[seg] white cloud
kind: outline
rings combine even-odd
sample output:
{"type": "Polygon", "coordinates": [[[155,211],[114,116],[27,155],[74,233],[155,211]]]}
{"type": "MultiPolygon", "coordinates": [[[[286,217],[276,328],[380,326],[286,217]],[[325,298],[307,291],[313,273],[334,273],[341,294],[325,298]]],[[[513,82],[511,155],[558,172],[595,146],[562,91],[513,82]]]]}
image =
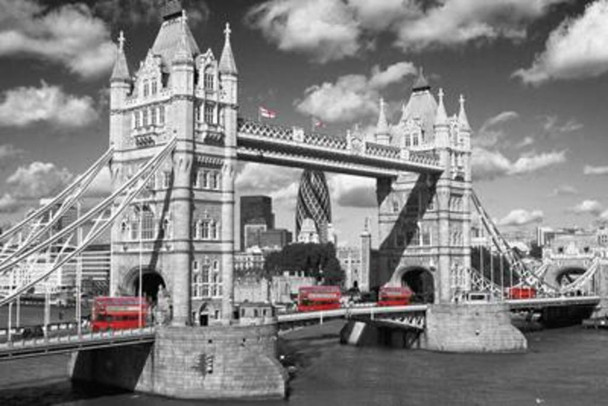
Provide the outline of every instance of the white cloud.
{"type": "Polygon", "coordinates": [[[328,183],[333,202],[341,207],[353,207],[364,208],[377,207],[376,192],[376,181],[375,179],[338,174],[330,176],[328,183]]]}
{"type": "Polygon", "coordinates": [[[11,195],[18,199],[37,199],[52,196],[60,191],[66,186],[73,177],[67,169],[59,169],[52,163],[33,162],[28,166],[19,167],[7,180],[7,184],[11,189],[11,195]]]}
{"type": "Polygon", "coordinates": [[[603,208],[602,204],[598,201],[594,200],[585,200],[580,203],[572,208],[571,211],[577,214],[591,214],[597,217],[601,213],[603,208]]]}
{"type": "Polygon", "coordinates": [[[491,40],[501,37],[516,41],[526,37],[526,25],[545,15],[552,4],[568,2],[573,0],[495,0],[491,1],[469,0],[441,0],[430,4],[415,0],[270,0],[251,8],[246,17],[250,25],[262,31],[265,36],[282,50],[308,54],[317,62],[323,63],[357,55],[363,50],[373,47],[379,35],[389,32],[394,36],[396,45],[406,51],[419,51],[430,48],[460,46],[474,41],[491,40]]]}
{"type": "Polygon", "coordinates": [[[513,75],[520,78],[526,84],[538,85],[551,80],[578,79],[596,77],[608,71],[608,48],[606,44],[608,40],[608,0],[597,0],[587,6],[584,13],[576,18],[566,19],[550,34],[543,52],[537,55],[531,67],[517,70],[513,75]]]}
{"type": "Polygon", "coordinates": [[[508,215],[501,219],[498,224],[502,226],[523,226],[528,225],[534,223],[542,222],[544,215],[543,211],[539,210],[529,211],[522,209],[516,209],[511,211],[508,215]]]}
{"type": "Polygon", "coordinates": [[[584,175],[608,175],[608,166],[594,166],[586,165],[584,168],[584,175]]]}
{"type": "Polygon", "coordinates": [[[533,145],[535,142],[534,138],[530,137],[531,136],[526,136],[526,137],[516,144],[515,143],[515,148],[519,149],[524,148],[528,146],[533,145]]]}
{"type": "Polygon", "coordinates": [[[315,62],[323,63],[355,55],[361,48],[359,41],[360,29],[353,12],[342,0],[272,0],[253,7],[248,13],[246,19],[252,26],[262,30],[266,38],[277,45],[280,50],[300,52],[310,55],[315,62]]]}
{"type": "Polygon", "coordinates": [[[468,0],[447,0],[436,2],[434,6],[428,7],[423,11],[419,2],[411,1],[403,2],[411,8],[417,8],[419,12],[412,11],[413,18],[408,18],[401,24],[397,34],[398,38],[397,42],[403,49],[419,51],[430,48],[458,46],[474,41],[488,41],[498,38],[505,38],[517,41],[527,37],[526,27],[528,23],[545,15],[552,4],[566,2],[570,0],[498,0],[490,1],[468,0]]]}
{"type": "Polygon", "coordinates": [[[81,127],[89,124],[98,118],[92,98],[87,96],[79,97],[67,94],[58,86],[50,86],[43,82],[39,88],[33,87],[20,87],[5,91],[0,102],[0,125],[22,127],[33,123],[46,122],[63,127],[81,127]]]}
{"type": "Polygon", "coordinates": [[[600,218],[601,220],[605,220],[608,221],[608,210],[606,210],[600,214],[600,218]]]}
{"type": "Polygon", "coordinates": [[[69,4],[45,12],[44,8],[33,0],[0,0],[0,57],[4,56],[27,55],[62,64],[69,70],[84,78],[94,78],[110,71],[115,57],[115,46],[110,39],[110,31],[103,21],[93,16],[89,8],[83,4],[69,4]]]}
{"type": "Polygon", "coordinates": [[[495,146],[502,139],[507,135],[503,127],[508,123],[519,118],[519,113],[512,111],[504,111],[486,120],[482,125],[477,136],[472,140],[474,146],[482,147],[486,148],[495,146]]]}
{"type": "Polygon", "coordinates": [[[551,135],[557,135],[566,134],[574,132],[581,130],[585,126],[581,123],[580,123],[574,119],[570,119],[564,123],[560,123],[558,117],[554,115],[546,116],[543,118],[542,127],[545,132],[551,135]]]}
{"type": "Polygon", "coordinates": [[[364,75],[347,75],[339,77],[335,83],[326,82],[319,86],[313,86],[306,89],[304,99],[296,102],[296,109],[301,113],[317,117],[326,122],[346,122],[372,115],[377,114],[379,98],[379,91],[394,83],[400,82],[408,75],[412,75],[416,73],[414,65],[408,62],[398,62],[382,70],[377,66],[373,67],[369,78],[364,75]]]}
{"type": "Polygon", "coordinates": [[[577,189],[569,185],[564,185],[559,186],[555,188],[549,196],[552,197],[568,195],[576,195],[579,193],[577,189]]]}
{"type": "Polygon", "coordinates": [[[0,197],[0,213],[11,213],[15,212],[21,207],[21,203],[11,195],[7,193],[0,197]]]}
{"type": "Polygon", "coordinates": [[[476,180],[488,180],[504,176],[522,175],[535,172],[554,165],[566,162],[565,151],[555,152],[548,152],[537,154],[529,154],[520,156],[517,160],[512,161],[506,157],[499,151],[491,151],[483,148],[475,147],[472,153],[472,166],[473,178],[476,180]]]}

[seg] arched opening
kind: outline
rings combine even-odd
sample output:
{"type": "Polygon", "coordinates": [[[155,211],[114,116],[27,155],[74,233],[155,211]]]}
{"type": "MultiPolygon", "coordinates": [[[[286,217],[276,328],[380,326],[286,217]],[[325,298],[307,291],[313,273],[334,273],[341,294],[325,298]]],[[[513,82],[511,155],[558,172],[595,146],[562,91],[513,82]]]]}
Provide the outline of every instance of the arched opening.
{"type": "MultiPolygon", "coordinates": [[[[163,278],[159,273],[155,271],[145,270],[142,274],[142,293],[143,297],[147,298],[153,303],[157,303],[158,295],[160,288],[165,288],[166,286],[165,282],[163,278]]],[[[139,275],[140,274],[136,273],[132,285],[132,293],[135,297],[139,294],[140,280],[139,275]]]]}
{"type": "Polygon", "coordinates": [[[420,267],[413,267],[415,268],[410,268],[404,271],[401,277],[401,285],[409,287],[414,293],[413,301],[419,303],[434,303],[434,277],[428,269],[420,267]]]}
{"type": "Polygon", "coordinates": [[[209,323],[209,310],[207,304],[208,303],[203,303],[200,307],[198,311],[198,324],[201,326],[207,326],[209,323]]]}
{"type": "Polygon", "coordinates": [[[575,281],[579,277],[586,272],[586,268],[575,266],[569,266],[571,267],[566,267],[559,270],[556,274],[555,279],[555,283],[560,287],[568,285],[575,281]]]}

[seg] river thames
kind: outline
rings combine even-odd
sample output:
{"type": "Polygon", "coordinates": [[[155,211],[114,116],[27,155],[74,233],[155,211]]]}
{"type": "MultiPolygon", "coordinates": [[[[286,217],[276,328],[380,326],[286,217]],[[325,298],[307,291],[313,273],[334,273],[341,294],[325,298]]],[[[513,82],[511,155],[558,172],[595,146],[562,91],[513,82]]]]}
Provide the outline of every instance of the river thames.
{"type": "Polygon", "coordinates": [[[383,405],[599,405],[608,403],[608,331],[583,329],[579,326],[527,333],[529,348],[526,354],[496,354],[485,355],[453,354],[383,348],[361,348],[339,345],[337,333],[341,324],[336,322],[289,333],[281,341],[282,351],[289,362],[297,366],[291,380],[289,398],[284,401],[232,402],[180,401],[134,393],[126,393],[97,388],[73,387],[68,379],[66,366],[67,356],[55,356],[0,363],[0,405],[149,405],[153,406],[190,405],[291,405],[296,406],[383,405]]]}

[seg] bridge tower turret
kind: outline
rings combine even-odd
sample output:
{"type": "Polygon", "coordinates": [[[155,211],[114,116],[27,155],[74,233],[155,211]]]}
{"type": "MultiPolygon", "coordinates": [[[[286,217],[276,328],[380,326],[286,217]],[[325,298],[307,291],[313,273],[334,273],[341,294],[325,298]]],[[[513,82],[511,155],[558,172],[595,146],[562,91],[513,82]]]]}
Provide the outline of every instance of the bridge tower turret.
{"type": "Polygon", "coordinates": [[[380,263],[379,275],[371,275],[377,286],[386,283],[396,285],[407,284],[428,301],[443,303],[451,301],[453,296],[451,280],[452,270],[470,265],[470,219],[467,209],[471,186],[470,179],[470,128],[465,112],[463,118],[448,116],[444,102],[444,92],[440,88],[437,101],[431,92],[431,87],[420,69],[409,99],[404,105],[402,116],[394,131],[394,143],[402,149],[402,155],[414,160],[429,158],[437,159],[444,169],[441,175],[405,173],[401,174],[395,179],[379,179],[377,189],[379,205],[380,263]]]}
{"type": "Polygon", "coordinates": [[[375,139],[376,143],[385,145],[389,145],[391,142],[391,137],[388,122],[386,116],[384,99],[381,98],[380,101],[379,116],[375,132],[375,139]]]}
{"type": "Polygon", "coordinates": [[[110,80],[110,133],[112,136],[109,141],[112,147],[124,136],[128,126],[123,115],[116,114],[119,110],[123,108],[127,97],[131,91],[132,81],[129,71],[128,65],[124,50],[125,40],[123,31],[121,31],[118,39],[117,54],[110,80]]]}
{"type": "Polygon", "coordinates": [[[231,28],[227,22],[224,30],[225,40],[219,63],[220,91],[220,114],[225,138],[223,154],[222,201],[222,240],[224,241],[222,271],[223,282],[225,291],[222,299],[222,312],[225,318],[230,318],[233,313],[233,300],[234,296],[233,279],[233,265],[235,245],[234,226],[235,204],[235,173],[237,162],[236,150],[237,142],[238,98],[238,72],[231,45],[231,28]]]}

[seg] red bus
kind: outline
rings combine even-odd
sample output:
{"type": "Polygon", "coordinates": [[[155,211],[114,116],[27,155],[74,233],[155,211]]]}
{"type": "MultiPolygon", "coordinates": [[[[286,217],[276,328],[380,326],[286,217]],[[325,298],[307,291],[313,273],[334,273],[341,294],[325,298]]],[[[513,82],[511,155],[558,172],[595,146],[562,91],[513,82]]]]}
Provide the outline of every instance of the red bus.
{"type": "Polygon", "coordinates": [[[302,312],[338,309],[341,307],[340,301],[341,295],[340,287],[336,286],[308,286],[306,287],[300,287],[298,297],[298,311],[302,312]]]}
{"type": "Polygon", "coordinates": [[[532,287],[524,286],[515,286],[508,288],[508,299],[531,299],[536,297],[536,289],[532,287]]]}
{"type": "Polygon", "coordinates": [[[140,327],[140,313],[141,317],[142,327],[145,327],[149,308],[148,304],[144,298],[134,297],[95,297],[93,303],[91,319],[91,328],[93,332],[111,330],[133,329],[140,327]]]}
{"type": "Polygon", "coordinates": [[[407,287],[390,287],[386,286],[380,288],[379,293],[378,306],[402,306],[410,304],[411,298],[413,296],[413,292],[407,287]]]}

